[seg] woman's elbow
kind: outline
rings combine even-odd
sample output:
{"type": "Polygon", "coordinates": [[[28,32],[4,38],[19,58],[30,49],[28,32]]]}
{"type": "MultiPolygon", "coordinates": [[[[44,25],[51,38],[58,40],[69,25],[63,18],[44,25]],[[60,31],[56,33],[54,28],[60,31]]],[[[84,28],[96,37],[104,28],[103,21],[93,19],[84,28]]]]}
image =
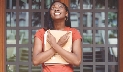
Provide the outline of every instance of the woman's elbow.
{"type": "Polygon", "coordinates": [[[39,65],[38,61],[37,61],[33,59],[33,65],[35,66],[39,65]]]}
{"type": "Polygon", "coordinates": [[[76,66],[80,66],[81,62],[82,61],[75,61],[74,64],[76,66]]]}

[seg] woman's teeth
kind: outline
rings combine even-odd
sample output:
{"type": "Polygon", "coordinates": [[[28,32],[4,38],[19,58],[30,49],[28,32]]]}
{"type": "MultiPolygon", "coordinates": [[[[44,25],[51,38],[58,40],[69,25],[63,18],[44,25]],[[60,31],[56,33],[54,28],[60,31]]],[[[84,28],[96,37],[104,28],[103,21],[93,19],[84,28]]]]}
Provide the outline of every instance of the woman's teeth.
{"type": "Polygon", "coordinates": [[[60,13],[55,13],[55,15],[60,15],[60,13]]]}

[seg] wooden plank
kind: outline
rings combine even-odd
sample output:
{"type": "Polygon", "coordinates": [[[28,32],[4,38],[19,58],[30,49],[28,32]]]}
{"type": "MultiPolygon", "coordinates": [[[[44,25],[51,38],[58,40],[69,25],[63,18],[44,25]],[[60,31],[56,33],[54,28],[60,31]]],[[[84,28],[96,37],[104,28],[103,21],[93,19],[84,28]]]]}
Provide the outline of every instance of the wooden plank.
{"type": "Polygon", "coordinates": [[[5,61],[4,57],[5,59],[4,52],[5,52],[4,49],[4,38],[5,40],[4,36],[5,37],[4,35],[5,31],[4,30],[5,26],[4,28],[5,22],[5,15],[4,17],[5,13],[5,0],[0,0],[0,72],[5,72],[5,63],[4,65],[5,61]]]}
{"type": "Polygon", "coordinates": [[[118,49],[119,47],[119,72],[123,72],[123,3],[122,5],[123,1],[123,0],[119,0],[118,3],[119,1],[118,6],[119,6],[118,9],[119,7],[118,12],[118,31],[119,29],[118,33],[119,37],[119,42],[118,40],[119,44],[118,42],[119,46],[118,49]]]}

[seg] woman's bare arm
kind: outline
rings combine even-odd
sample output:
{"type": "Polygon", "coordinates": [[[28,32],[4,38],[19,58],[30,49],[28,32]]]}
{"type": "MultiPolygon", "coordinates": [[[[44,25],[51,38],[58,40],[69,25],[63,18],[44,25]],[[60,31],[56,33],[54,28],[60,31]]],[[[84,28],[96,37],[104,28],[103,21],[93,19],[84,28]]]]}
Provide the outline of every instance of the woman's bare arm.
{"type": "Polygon", "coordinates": [[[82,54],[81,41],[81,37],[80,39],[76,39],[73,43],[72,50],[73,48],[72,52],[69,52],[63,49],[61,44],[60,46],[59,44],[63,43],[64,45],[64,41],[66,43],[69,37],[69,35],[68,37],[69,32],[64,35],[62,35],[64,36],[60,38],[60,42],[59,40],[57,44],[56,41],[55,37],[50,33],[50,30],[48,30],[48,33],[47,40],[52,47],[53,48],[54,48],[56,52],[62,56],[67,62],[76,66],[79,66],[81,62],[82,54]]]}
{"type": "Polygon", "coordinates": [[[58,54],[60,54],[67,62],[76,66],[79,66],[81,62],[82,56],[82,52],[81,43],[81,39],[78,39],[74,41],[73,44],[73,52],[72,53],[65,50],[60,46],[56,43],[54,42],[52,45],[56,52],[58,52],[58,54]]]}
{"type": "Polygon", "coordinates": [[[52,48],[51,48],[48,50],[44,52],[42,52],[42,41],[37,37],[34,38],[34,42],[33,55],[33,63],[34,65],[38,65],[42,63],[43,63],[49,59],[55,54],[55,50],[52,48]]]}

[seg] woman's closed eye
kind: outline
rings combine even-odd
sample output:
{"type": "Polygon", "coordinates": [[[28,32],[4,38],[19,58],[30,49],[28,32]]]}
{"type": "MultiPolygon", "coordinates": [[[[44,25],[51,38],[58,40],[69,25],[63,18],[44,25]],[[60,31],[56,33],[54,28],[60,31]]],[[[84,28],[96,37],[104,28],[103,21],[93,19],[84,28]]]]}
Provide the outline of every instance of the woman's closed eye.
{"type": "Polygon", "coordinates": [[[62,4],[61,6],[60,4],[59,8],[63,8],[62,4]]]}

